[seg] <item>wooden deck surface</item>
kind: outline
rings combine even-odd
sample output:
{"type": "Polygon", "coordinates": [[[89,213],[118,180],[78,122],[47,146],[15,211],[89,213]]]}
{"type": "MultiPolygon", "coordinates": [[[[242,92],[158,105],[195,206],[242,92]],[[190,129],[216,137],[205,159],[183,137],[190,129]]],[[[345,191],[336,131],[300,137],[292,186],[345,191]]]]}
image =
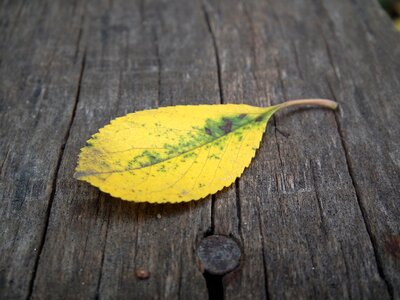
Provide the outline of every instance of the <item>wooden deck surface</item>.
{"type": "Polygon", "coordinates": [[[205,299],[209,298],[244,299],[400,299],[400,38],[375,0],[280,0],[217,0],[189,1],[185,0],[35,1],[5,0],[0,5],[0,299],[205,299]],[[201,201],[175,205],[153,205],[122,202],[72,178],[79,150],[90,136],[112,119],[133,111],[177,104],[242,103],[265,106],[296,98],[328,98],[340,102],[340,109],[335,112],[319,108],[282,111],[271,120],[260,149],[251,165],[232,187],[201,201]],[[216,234],[225,235],[238,244],[241,252],[240,265],[228,274],[203,276],[197,254],[202,238],[216,234]],[[150,272],[150,277],[144,280],[137,277],[136,270],[140,267],[150,272]]]}

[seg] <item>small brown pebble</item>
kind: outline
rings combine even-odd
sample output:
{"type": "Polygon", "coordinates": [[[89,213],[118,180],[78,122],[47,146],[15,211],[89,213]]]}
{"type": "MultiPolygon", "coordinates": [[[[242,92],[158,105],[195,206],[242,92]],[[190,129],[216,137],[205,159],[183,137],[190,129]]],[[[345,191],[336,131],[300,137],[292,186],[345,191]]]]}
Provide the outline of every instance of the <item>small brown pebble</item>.
{"type": "Polygon", "coordinates": [[[135,273],[137,277],[137,278],[141,279],[145,279],[149,278],[150,274],[151,273],[147,270],[143,268],[140,268],[136,269],[135,273]]]}

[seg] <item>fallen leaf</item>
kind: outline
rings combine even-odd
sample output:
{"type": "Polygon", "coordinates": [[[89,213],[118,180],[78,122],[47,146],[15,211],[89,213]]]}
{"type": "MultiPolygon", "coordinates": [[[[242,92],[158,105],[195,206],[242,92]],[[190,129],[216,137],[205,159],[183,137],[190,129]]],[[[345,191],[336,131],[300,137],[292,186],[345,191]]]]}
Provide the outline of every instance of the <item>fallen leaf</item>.
{"type": "Polygon", "coordinates": [[[113,120],[110,124],[102,128],[87,141],[87,145],[82,148],[74,177],[87,182],[112,195],[128,201],[158,203],[198,200],[216,192],[232,184],[249,165],[258,148],[267,123],[271,116],[281,108],[296,105],[319,105],[333,109],[337,108],[337,103],[331,100],[315,99],[291,100],[271,107],[257,107],[241,104],[172,106],[136,112],[113,120]]]}

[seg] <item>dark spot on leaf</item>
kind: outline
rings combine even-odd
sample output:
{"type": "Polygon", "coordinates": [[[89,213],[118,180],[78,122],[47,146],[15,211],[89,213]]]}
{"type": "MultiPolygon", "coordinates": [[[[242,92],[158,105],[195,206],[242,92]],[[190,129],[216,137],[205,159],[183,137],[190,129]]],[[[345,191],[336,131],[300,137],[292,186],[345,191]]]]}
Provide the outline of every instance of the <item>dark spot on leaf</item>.
{"type": "Polygon", "coordinates": [[[237,117],[240,119],[242,119],[246,117],[248,115],[244,113],[242,114],[241,114],[237,117]]]}
{"type": "Polygon", "coordinates": [[[205,127],[205,131],[207,134],[212,136],[213,135],[211,130],[207,127],[205,127]]]}
{"type": "Polygon", "coordinates": [[[224,122],[223,125],[219,126],[219,127],[223,132],[227,134],[227,133],[231,132],[232,128],[232,121],[230,119],[224,118],[223,121],[224,122]]]}
{"type": "Polygon", "coordinates": [[[103,161],[99,162],[100,165],[104,167],[108,167],[109,166],[107,162],[103,161]]]}
{"type": "Polygon", "coordinates": [[[261,115],[255,119],[255,122],[261,122],[263,120],[263,116],[261,115]]]}

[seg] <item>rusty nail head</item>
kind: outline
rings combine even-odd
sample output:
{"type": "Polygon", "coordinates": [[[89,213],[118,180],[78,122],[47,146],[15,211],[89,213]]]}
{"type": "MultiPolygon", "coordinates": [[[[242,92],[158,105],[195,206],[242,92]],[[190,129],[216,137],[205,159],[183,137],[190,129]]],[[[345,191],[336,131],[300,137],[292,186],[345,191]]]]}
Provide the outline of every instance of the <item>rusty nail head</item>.
{"type": "Polygon", "coordinates": [[[197,255],[200,261],[201,265],[201,269],[211,274],[216,275],[223,275],[233,270],[239,265],[241,256],[241,252],[240,248],[236,242],[232,239],[228,237],[221,235],[212,235],[205,238],[201,241],[197,250],[197,255]]]}

